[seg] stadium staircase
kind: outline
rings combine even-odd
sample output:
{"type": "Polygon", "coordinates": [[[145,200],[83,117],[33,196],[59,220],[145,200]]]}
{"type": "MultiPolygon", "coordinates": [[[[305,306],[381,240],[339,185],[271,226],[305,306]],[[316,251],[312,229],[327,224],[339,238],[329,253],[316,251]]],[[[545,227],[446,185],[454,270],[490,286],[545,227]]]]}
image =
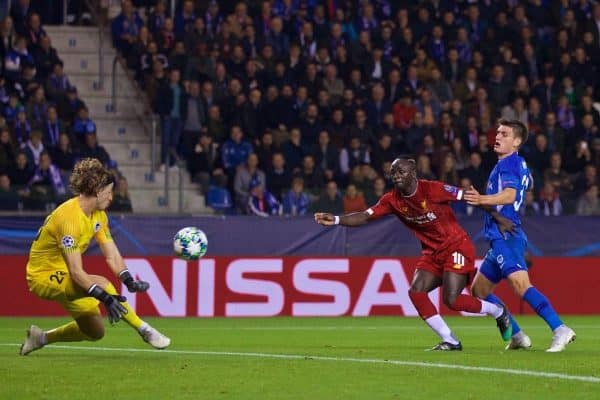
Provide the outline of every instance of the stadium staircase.
{"type": "MultiPolygon", "coordinates": [[[[139,213],[176,213],[180,211],[187,214],[212,214],[213,210],[205,206],[205,199],[200,193],[198,185],[190,182],[189,173],[182,168],[178,171],[173,170],[162,172],[157,169],[158,165],[152,165],[152,115],[145,95],[136,85],[130,75],[123,67],[120,62],[116,62],[116,110],[112,106],[112,71],[116,53],[112,47],[109,31],[104,34],[101,43],[97,27],[49,26],[45,28],[65,65],[65,71],[71,83],[77,87],[79,96],[86,104],[97,127],[99,144],[105,147],[111,158],[117,162],[119,170],[127,178],[134,212],[139,213]],[[99,90],[99,60],[98,53],[100,44],[103,51],[103,85],[99,90]],[[168,192],[166,189],[165,180],[168,175],[168,192]]],[[[160,136],[158,120],[156,155],[158,162],[160,155],[160,136]]]]}

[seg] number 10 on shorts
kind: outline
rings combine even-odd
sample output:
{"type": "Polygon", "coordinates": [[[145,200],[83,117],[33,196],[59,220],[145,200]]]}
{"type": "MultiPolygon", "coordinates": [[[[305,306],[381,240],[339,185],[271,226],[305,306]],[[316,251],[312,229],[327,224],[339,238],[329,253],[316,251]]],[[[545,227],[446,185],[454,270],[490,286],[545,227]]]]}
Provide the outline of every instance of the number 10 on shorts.
{"type": "Polygon", "coordinates": [[[456,269],[460,269],[465,266],[465,260],[464,256],[460,253],[458,252],[454,252],[453,254],[452,252],[453,262],[453,268],[456,269]]]}

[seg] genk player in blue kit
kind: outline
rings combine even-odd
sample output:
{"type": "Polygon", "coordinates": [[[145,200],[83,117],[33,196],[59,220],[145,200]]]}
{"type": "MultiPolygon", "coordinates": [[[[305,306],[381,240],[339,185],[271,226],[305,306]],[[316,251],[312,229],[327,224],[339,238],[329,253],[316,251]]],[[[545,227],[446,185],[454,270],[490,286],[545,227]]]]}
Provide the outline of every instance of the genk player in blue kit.
{"type": "MultiPolygon", "coordinates": [[[[501,233],[495,220],[486,213],[485,220],[485,235],[491,246],[474,280],[471,290],[476,297],[492,302],[501,303],[500,299],[492,294],[495,287],[502,279],[506,279],[515,292],[546,322],[553,332],[553,337],[548,352],[560,352],[571,342],[575,340],[575,332],[563,323],[546,297],[531,284],[525,259],[525,252],[527,245],[527,237],[522,228],[519,213],[519,209],[523,204],[526,191],[532,189],[531,175],[525,161],[518,153],[520,146],[527,141],[527,127],[518,120],[500,119],[494,149],[499,159],[489,178],[485,195],[479,194],[473,187],[465,193],[464,198],[469,204],[477,206],[493,206],[503,216],[514,223],[513,233],[501,233]]],[[[513,320],[513,337],[506,349],[528,348],[532,343],[513,320]]]]}

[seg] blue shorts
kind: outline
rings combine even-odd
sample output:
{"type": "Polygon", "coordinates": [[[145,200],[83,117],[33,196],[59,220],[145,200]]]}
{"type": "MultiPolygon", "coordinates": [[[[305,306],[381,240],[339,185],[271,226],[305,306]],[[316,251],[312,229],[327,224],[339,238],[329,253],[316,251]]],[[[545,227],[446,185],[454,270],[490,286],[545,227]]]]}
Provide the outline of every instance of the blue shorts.
{"type": "Polygon", "coordinates": [[[491,242],[491,247],[488,251],[483,262],[478,270],[488,279],[496,284],[514,272],[521,271],[528,271],[525,259],[526,241],[523,237],[510,237],[507,239],[496,239],[491,242]]]}

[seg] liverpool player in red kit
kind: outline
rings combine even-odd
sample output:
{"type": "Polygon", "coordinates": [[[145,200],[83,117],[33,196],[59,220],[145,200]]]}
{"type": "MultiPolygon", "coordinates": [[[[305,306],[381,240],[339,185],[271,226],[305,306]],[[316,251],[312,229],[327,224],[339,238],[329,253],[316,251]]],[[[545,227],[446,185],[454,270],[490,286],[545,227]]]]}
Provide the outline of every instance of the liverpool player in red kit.
{"type": "Polygon", "coordinates": [[[416,176],[416,165],[413,159],[396,159],[391,165],[390,176],[394,184],[394,189],[382,196],[376,205],[364,211],[341,216],[337,216],[327,213],[315,213],[314,217],[316,222],[322,225],[360,226],[383,216],[393,214],[409,228],[421,242],[422,250],[409,292],[409,297],[421,317],[443,340],[431,350],[462,350],[462,346],[440,315],[428,296],[428,292],[442,286],[444,304],[452,310],[484,314],[494,317],[505,342],[511,338],[511,326],[507,311],[504,307],[461,293],[470,282],[475,272],[475,249],[467,234],[459,225],[449,204],[452,201],[461,200],[463,193],[459,188],[434,181],[418,180],[416,176]]]}

